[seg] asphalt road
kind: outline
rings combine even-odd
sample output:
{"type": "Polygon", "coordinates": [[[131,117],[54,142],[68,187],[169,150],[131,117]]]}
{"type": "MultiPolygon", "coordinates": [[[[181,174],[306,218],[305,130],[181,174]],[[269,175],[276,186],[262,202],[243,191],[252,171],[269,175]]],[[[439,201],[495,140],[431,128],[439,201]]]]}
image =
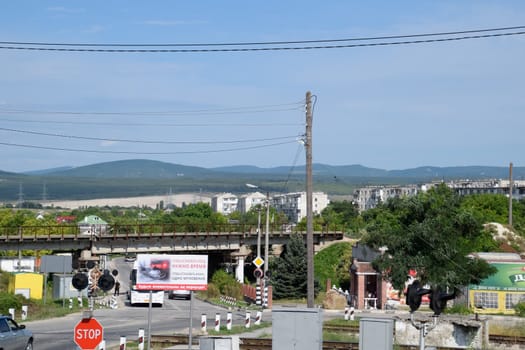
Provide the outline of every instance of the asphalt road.
{"type": "MultiPolygon", "coordinates": [[[[119,345],[120,336],[124,336],[129,340],[137,340],[139,329],[144,329],[147,337],[148,329],[149,310],[148,306],[140,307],[131,307],[126,304],[126,297],[125,293],[128,289],[128,278],[132,263],[125,263],[121,258],[111,261],[110,267],[119,269],[119,275],[122,286],[117,309],[95,308],[92,315],[104,326],[104,337],[107,347],[119,345]]],[[[151,334],[188,334],[190,323],[190,304],[191,306],[192,324],[194,332],[199,331],[201,327],[201,315],[206,315],[208,329],[214,328],[216,313],[220,314],[221,322],[225,323],[228,310],[194,298],[193,303],[187,300],[169,300],[166,295],[164,306],[151,308],[151,334]]],[[[73,350],[78,349],[74,341],[74,327],[82,319],[82,313],[76,313],[63,317],[23,323],[34,333],[35,339],[34,343],[35,349],[42,350],[73,350]]],[[[246,315],[245,311],[232,311],[233,325],[244,324],[246,315]]]]}

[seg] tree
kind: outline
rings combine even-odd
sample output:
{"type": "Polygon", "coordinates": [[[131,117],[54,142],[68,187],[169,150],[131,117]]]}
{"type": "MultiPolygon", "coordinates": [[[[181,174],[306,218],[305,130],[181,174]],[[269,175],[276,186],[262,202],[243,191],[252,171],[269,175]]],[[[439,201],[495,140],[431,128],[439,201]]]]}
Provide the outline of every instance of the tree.
{"type": "Polygon", "coordinates": [[[483,229],[481,221],[469,210],[461,207],[461,198],[446,186],[442,184],[416,196],[404,198],[394,198],[368,212],[364,217],[368,222],[364,243],[374,248],[387,250],[373,264],[399,290],[403,290],[410,269],[416,270],[422,284],[430,283],[434,286],[445,286],[451,288],[457,288],[469,284],[478,284],[496,271],[484,260],[468,255],[479,250],[492,250],[496,247],[494,240],[490,238],[490,233],[483,229]]]}
{"type": "Polygon", "coordinates": [[[272,273],[272,277],[273,294],[276,299],[299,298],[305,297],[307,292],[307,272],[306,249],[305,243],[301,235],[297,234],[292,234],[281,256],[271,261],[269,266],[272,273]]]}

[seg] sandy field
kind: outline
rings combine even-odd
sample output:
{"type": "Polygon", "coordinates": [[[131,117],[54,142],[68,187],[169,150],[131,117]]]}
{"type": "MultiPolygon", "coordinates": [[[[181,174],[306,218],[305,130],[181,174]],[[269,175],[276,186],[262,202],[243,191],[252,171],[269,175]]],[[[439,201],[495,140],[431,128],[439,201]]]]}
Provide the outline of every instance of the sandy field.
{"type": "Polygon", "coordinates": [[[76,209],[80,207],[93,206],[118,206],[127,207],[136,206],[141,207],[145,206],[155,208],[162,201],[164,201],[164,208],[168,204],[173,204],[178,207],[181,207],[184,203],[189,204],[201,202],[211,203],[211,198],[198,193],[188,193],[186,194],[175,194],[159,196],[128,197],[124,198],[107,198],[84,200],[52,201],[50,201],[42,204],[45,206],[52,206],[71,209],[76,209]]]}

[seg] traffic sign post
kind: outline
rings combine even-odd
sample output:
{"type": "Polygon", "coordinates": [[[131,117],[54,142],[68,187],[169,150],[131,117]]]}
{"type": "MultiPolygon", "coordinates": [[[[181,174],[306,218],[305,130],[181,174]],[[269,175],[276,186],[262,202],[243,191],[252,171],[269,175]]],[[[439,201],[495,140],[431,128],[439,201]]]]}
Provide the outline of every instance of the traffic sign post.
{"type": "Polygon", "coordinates": [[[102,342],[103,338],[103,328],[101,324],[94,318],[84,318],[78,322],[74,329],[74,340],[77,345],[83,350],[95,350],[100,343],[102,342]]]}

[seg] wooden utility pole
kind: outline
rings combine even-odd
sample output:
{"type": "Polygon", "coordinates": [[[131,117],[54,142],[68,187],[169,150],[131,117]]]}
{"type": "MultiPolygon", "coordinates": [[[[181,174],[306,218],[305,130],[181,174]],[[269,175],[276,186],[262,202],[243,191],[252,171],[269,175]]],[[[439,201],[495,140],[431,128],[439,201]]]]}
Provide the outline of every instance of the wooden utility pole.
{"type": "Polygon", "coordinates": [[[306,94],[306,138],[305,142],[306,154],[306,195],[307,203],[306,201],[307,215],[307,308],[314,308],[314,256],[313,233],[313,200],[312,161],[312,123],[313,119],[312,110],[312,96],[310,90],[306,94]]]}
{"type": "Polygon", "coordinates": [[[513,164],[511,161],[509,168],[509,206],[508,223],[511,228],[512,226],[512,203],[513,197],[512,199],[513,191],[513,185],[512,174],[513,164]]]}

